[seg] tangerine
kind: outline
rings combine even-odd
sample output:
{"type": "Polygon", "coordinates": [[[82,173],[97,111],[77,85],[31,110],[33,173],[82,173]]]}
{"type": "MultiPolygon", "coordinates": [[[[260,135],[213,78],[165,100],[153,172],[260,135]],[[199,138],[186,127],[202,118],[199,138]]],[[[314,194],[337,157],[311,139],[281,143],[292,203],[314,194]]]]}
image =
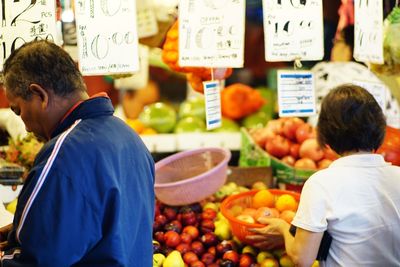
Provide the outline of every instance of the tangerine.
{"type": "Polygon", "coordinates": [[[296,211],[298,206],[298,204],[294,197],[292,195],[286,194],[282,194],[284,195],[279,196],[275,203],[275,205],[276,209],[280,212],[282,212],[286,210],[296,211]]]}
{"type": "Polygon", "coordinates": [[[256,209],[260,208],[261,207],[274,207],[275,197],[269,190],[265,189],[264,189],[259,191],[253,196],[252,201],[252,207],[256,209]]]}

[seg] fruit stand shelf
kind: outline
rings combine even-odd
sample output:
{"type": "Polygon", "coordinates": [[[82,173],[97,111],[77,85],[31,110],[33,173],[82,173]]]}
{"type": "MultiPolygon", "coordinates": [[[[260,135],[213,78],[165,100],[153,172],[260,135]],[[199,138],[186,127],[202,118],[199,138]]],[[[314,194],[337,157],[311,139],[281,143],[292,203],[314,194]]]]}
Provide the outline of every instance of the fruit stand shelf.
{"type": "Polygon", "coordinates": [[[173,134],[142,135],[141,137],[150,152],[156,152],[160,153],[181,151],[186,150],[204,147],[217,147],[226,148],[232,150],[240,150],[241,144],[241,136],[240,132],[234,133],[226,132],[224,133],[195,133],[173,134]]]}

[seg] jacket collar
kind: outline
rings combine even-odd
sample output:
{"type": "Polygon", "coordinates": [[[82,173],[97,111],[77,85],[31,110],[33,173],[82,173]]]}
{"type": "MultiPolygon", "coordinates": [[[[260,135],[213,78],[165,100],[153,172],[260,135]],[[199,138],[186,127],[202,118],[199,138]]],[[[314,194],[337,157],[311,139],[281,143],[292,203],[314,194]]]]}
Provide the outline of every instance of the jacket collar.
{"type": "Polygon", "coordinates": [[[378,154],[374,154],[370,153],[372,154],[356,154],[342,157],[334,161],[330,166],[331,167],[345,167],[343,166],[349,167],[353,166],[354,167],[378,167],[387,165],[391,165],[390,163],[386,162],[385,161],[382,155],[378,154]]]}
{"type": "Polygon", "coordinates": [[[111,101],[106,95],[100,95],[102,96],[93,97],[86,100],[80,103],[72,109],[56,128],[52,134],[52,138],[53,138],[63,132],[67,129],[77,120],[82,119],[82,120],[101,116],[109,116],[113,115],[114,111],[111,101]]]}

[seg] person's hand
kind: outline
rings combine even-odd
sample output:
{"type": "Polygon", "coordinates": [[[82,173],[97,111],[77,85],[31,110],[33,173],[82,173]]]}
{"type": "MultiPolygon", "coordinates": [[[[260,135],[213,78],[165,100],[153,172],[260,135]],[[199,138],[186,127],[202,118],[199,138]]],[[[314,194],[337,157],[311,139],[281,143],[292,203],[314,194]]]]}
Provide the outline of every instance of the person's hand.
{"type": "Polygon", "coordinates": [[[282,233],[289,227],[288,223],[281,219],[277,218],[272,218],[262,217],[258,219],[258,223],[259,222],[266,225],[265,227],[261,228],[253,228],[248,230],[256,234],[250,235],[246,237],[254,246],[263,249],[273,249],[278,247],[282,247],[284,244],[284,239],[282,233]]]}
{"type": "Polygon", "coordinates": [[[9,233],[12,229],[12,224],[10,224],[0,228],[0,242],[6,241],[9,233]]]}

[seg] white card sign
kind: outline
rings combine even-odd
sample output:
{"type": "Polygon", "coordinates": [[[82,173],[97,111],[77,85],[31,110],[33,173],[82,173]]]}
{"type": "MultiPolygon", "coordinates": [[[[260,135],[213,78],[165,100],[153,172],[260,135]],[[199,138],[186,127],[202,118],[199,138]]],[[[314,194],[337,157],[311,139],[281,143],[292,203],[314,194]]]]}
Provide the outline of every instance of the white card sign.
{"type": "Polygon", "coordinates": [[[0,35],[0,71],[2,70],[5,59],[15,50],[25,43],[34,40],[44,40],[57,41],[57,37],[55,11],[55,1],[46,0],[36,1],[24,1],[2,0],[0,3],[0,14],[1,18],[0,35]]]}
{"type": "Polygon", "coordinates": [[[385,107],[386,99],[386,88],[384,84],[382,83],[373,82],[367,81],[362,81],[356,80],[352,82],[354,83],[353,84],[357,85],[365,89],[374,96],[375,99],[383,111],[385,114],[386,112],[386,105],[385,107]]]}
{"type": "Polygon", "coordinates": [[[206,122],[207,130],[210,130],[221,127],[222,123],[221,103],[220,88],[220,81],[209,81],[207,82],[203,82],[204,90],[205,103],[206,113],[206,122]]]}
{"type": "Polygon", "coordinates": [[[374,63],[379,64],[383,64],[384,61],[383,56],[383,0],[354,0],[354,7],[355,18],[354,31],[355,36],[354,45],[354,57],[357,61],[374,63]]]}
{"type": "Polygon", "coordinates": [[[144,38],[152,36],[157,34],[158,32],[158,26],[155,12],[153,7],[150,2],[151,1],[145,0],[136,0],[137,10],[137,22],[138,34],[138,38],[144,38]]]}
{"type": "Polygon", "coordinates": [[[245,21],[245,0],[180,0],[179,5],[179,65],[184,66],[219,67],[243,67],[244,59],[244,43],[245,21]]]}
{"type": "Polygon", "coordinates": [[[309,71],[287,71],[283,70],[278,72],[278,94],[279,116],[282,117],[294,117],[292,116],[305,117],[317,114],[316,113],[315,83],[313,73],[309,71]]]}
{"type": "Polygon", "coordinates": [[[323,41],[323,23],[322,0],[263,0],[264,31],[265,45],[265,61],[294,61],[295,59],[306,60],[321,60],[324,54],[323,41]]]}
{"type": "Polygon", "coordinates": [[[76,0],[76,16],[79,57],[79,67],[84,75],[95,75],[136,72],[139,68],[138,51],[138,41],[136,23],[136,6],[135,1],[127,0],[112,0],[94,1],[76,0]]]}

